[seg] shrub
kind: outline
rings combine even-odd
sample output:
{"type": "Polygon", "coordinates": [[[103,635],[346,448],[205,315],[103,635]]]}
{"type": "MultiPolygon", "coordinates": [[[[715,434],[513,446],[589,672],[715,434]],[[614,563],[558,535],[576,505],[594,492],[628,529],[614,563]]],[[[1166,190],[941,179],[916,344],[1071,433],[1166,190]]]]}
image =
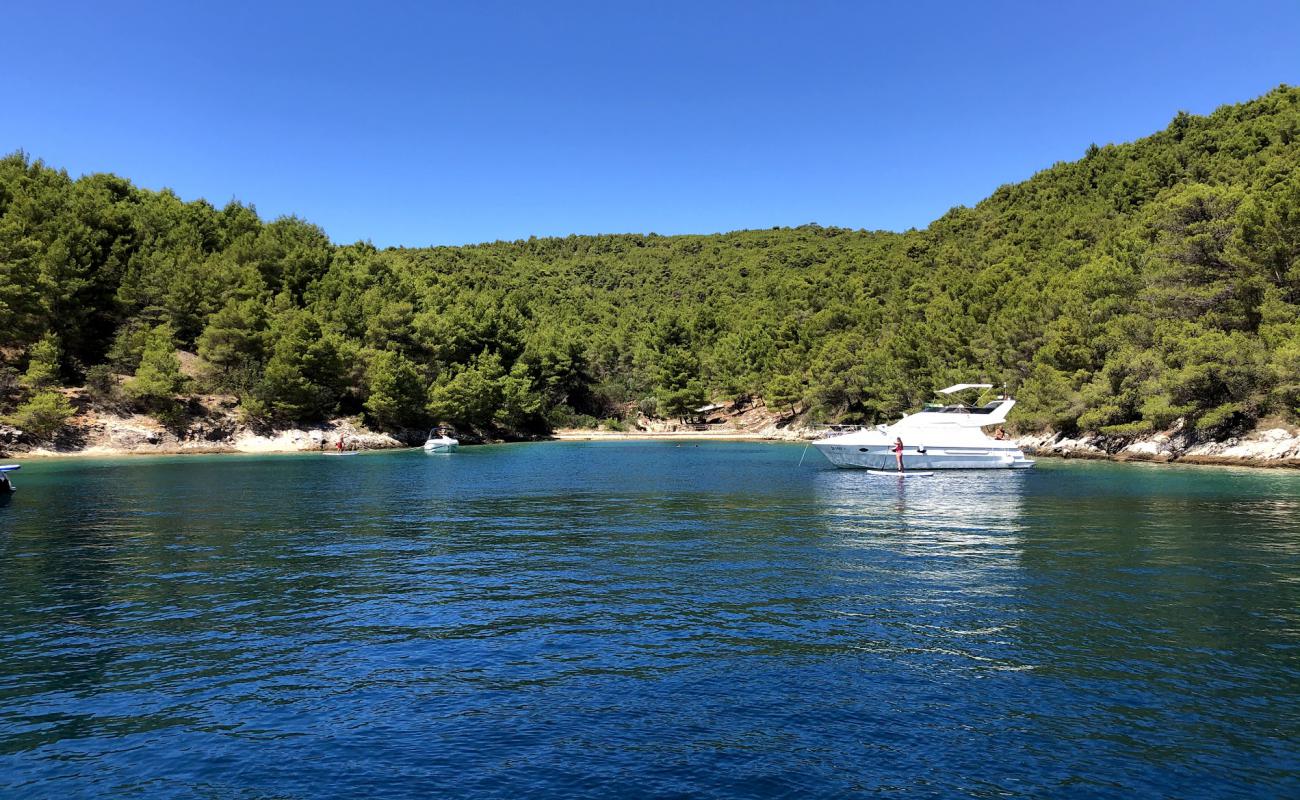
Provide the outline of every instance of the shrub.
{"type": "Polygon", "coordinates": [[[28,368],[20,380],[21,384],[28,389],[37,392],[57,386],[59,382],[59,372],[60,350],[57,338],[52,334],[47,334],[30,348],[28,368]]]}
{"type": "Polygon", "coordinates": [[[132,320],[119,328],[106,355],[110,363],[122,373],[134,372],[139,365],[150,333],[150,328],[140,321],[132,320]]]}
{"type": "Polygon", "coordinates": [[[48,439],[58,432],[76,412],[66,397],[58,391],[48,390],[36,394],[26,402],[20,405],[14,413],[5,418],[6,422],[42,440],[48,439]]]}
{"type": "Polygon", "coordinates": [[[1106,404],[1086,412],[1079,417],[1077,425],[1080,430],[1089,431],[1102,430],[1115,427],[1122,424],[1125,414],[1124,410],[1113,404],[1106,404]]]}
{"type": "Polygon", "coordinates": [[[1125,437],[1134,436],[1139,436],[1152,433],[1154,429],[1151,423],[1145,420],[1136,421],[1121,424],[1101,426],[1100,431],[1104,435],[1125,437]]]}
{"type": "Polygon", "coordinates": [[[552,408],[547,414],[547,422],[553,428],[595,429],[601,424],[594,416],[576,412],[570,407],[566,405],[561,405],[552,408]]]}
{"type": "Polygon", "coordinates": [[[247,396],[241,399],[238,411],[238,417],[243,424],[254,426],[260,426],[265,424],[271,419],[271,407],[261,399],[251,396],[247,396]]]}
{"type": "Polygon", "coordinates": [[[99,402],[110,402],[116,399],[118,394],[118,385],[117,378],[109,364],[101,364],[90,368],[86,371],[85,386],[92,399],[99,402]]]}
{"type": "Polygon", "coordinates": [[[1194,425],[1197,430],[1209,432],[1223,432],[1239,425],[1249,418],[1248,410],[1243,403],[1233,402],[1218,406],[1204,413],[1195,421],[1194,425]]]}

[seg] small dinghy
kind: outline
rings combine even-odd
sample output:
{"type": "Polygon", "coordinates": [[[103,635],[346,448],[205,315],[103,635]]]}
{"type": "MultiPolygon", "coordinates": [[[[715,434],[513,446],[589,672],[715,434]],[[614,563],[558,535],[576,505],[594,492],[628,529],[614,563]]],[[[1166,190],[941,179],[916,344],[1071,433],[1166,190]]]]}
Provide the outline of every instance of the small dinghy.
{"type": "Polygon", "coordinates": [[[10,493],[15,492],[16,488],[10,479],[8,473],[19,470],[21,465],[0,465],[0,493],[10,493]]]}
{"type": "Polygon", "coordinates": [[[450,436],[448,430],[444,428],[435,428],[430,433],[428,438],[423,447],[426,452],[435,452],[446,453],[451,452],[457,449],[459,444],[458,440],[450,436]]]}
{"type": "Polygon", "coordinates": [[[931,477],[936,473],[932,472],[922,472],[912,471],[900,472],[896,470],[891,471],[881,470],[874,470],[868,469],[867,474],[878,476],[903,478],[912,477],[931,477]]]}

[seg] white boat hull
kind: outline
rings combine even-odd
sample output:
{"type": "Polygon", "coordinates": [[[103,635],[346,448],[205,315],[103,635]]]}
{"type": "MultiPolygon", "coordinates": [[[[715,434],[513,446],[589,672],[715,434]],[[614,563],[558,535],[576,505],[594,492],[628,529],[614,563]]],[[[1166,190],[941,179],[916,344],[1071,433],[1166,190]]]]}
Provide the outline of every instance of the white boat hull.
{"type": "MultiPolygon", "coordinates": [[[[1013,446],[983,448],[926,446],[923,452],[914,447],[904,447],[903,468],[910,470],[1002,469],[1021,469],[1033,467],[1034,462],[1026,458],[1021,451],[1013,446]]],[[[835,467],[883,470],[896,470],[897,464],[891,445],[836,444],[834,440],[812,443],[835,467]]]]}
{"type": "Polygon", "coordinates": [[[448,438],[446,439],[431,439],[424,444],[423,449],[427,452],[450,452],[456,450],[458,446],[458,440],[448,438]]]}

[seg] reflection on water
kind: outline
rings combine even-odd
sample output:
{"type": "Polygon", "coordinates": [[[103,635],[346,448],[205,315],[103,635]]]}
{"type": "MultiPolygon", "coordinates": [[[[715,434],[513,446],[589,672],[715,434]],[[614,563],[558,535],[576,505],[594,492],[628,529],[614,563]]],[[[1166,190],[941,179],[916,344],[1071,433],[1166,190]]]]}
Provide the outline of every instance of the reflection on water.
{"type": "Polygon", "coordinates": [[[1043,462],[1036,470],[901,479],[799,463],[799,447],[751,444],[580,443],[474,448],[436,460],[418,452],[359,456],[153,459],[25,464],[23,490],[0,517],[0,794],[27,797],[681,796],[778,797],[896,791],[927,796],[1295,796],[1300,788],[1295,743],[1300,737],[1300,528],[1296,474],[1043,462]]]}
{"type": "Polygon", "coordinates": [[[844,564],[853,571],[857,592],[846,596],[834,613],[883,620],[858,647],[892,655],[900,665],[914,659],[922,670],[951,670],[956,681],[988,670],[1013,671],[1032,670],[1015,638],[1022,621],[1016,590],[1022,581],[1020,516],[1025,485],[1022,473],[937,473],[932,477],[880,476],[857,470],[827,470],[816,473],[812,487],[828,531],[841,547],[856,551],[844,564]]]}
{"type": "Polygon", "coordinates": [[[962,472],[937,472],[931,477],[902,477],[873,475],[862,470],[827,470],[816,474],[813,484],[815,496],[825,509],[825,516],[842,522],[848,530],[856,526],[863,534],[894,533],[904,542],[920,538],[935,544],[1014,547],[1025,488],[1025,473],[1020,471],[962,472]]]}

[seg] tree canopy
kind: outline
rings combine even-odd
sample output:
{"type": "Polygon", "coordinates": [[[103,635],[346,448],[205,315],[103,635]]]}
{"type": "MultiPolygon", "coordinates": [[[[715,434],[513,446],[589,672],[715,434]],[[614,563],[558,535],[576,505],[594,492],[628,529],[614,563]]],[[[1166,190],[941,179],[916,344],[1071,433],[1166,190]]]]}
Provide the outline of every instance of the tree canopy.
{"type": "Polygon", "coordinates": [[[1006,386],[1023,401],[1011,419],[1017,427],[1142,432],[1182,419],[1207,430],[1243,425],[1266,414],[1300,414],[1300,90],[1283,86],[1256,100],[1199,117],[1180,113],[1165,130],[1133,143],[1089,147],[1079,161],[1056,164],[1024,182],[1002,186],[976,207],[956,207],[925,229],[898,233],[805,226],[710,235],[609,235],[535,239],[457,247],[377,249],[368,243],[334,246],[319,228],[293,216],[266,222],[248,205],[183,201],[170,191],[148,192],[115,175],[70,176],[20,152],[0,159],[0,355],[13,375],[9,409],[59,385],[76,385],[98,364],[136,375],[127,392],[160,401],[183,389],[167,347],[198,352],[206,372],[198,388],[237,394],[250,415],[288,423],[359,412],[381,428],[416,427],[441,422],[521,433],[646,407],[675,417],[708,400],[766,397],[772,408],[806,409],[824,420],[877,421],[916,406],[944,384],[978,379],[1006,386]]]}

